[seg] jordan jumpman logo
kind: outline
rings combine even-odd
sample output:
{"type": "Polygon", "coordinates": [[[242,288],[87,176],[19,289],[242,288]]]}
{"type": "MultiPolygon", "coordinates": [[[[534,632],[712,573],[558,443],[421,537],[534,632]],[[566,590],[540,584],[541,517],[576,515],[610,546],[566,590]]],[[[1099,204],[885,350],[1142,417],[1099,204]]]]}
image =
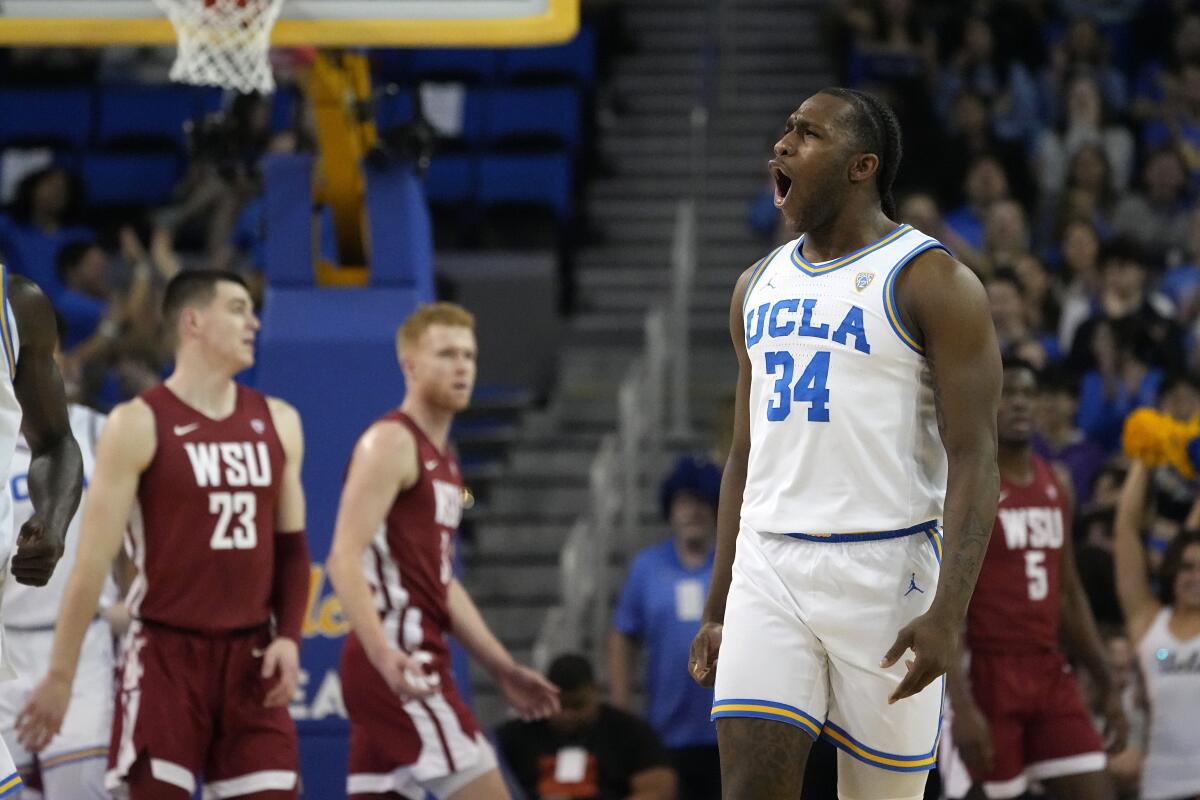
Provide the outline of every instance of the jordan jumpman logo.
{"type": "Polygon", "coordinates": [[[912,573],[910,580],[910,586],[903,596],[907,596],[915,590],[919,593],[924,593],[924,590],[919,587],[916,583],[915,577],[915,573],[912,573]]]}

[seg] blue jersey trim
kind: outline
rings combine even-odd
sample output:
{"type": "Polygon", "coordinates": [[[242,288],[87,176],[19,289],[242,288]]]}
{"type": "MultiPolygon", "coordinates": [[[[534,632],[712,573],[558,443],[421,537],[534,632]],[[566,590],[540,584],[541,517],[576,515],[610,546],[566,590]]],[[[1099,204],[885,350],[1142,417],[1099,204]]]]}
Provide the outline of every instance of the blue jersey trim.
{"type": "Polygon", "coordinates": [[[920,755],[908,756],[888,753],[871,748],[856,739],[843,729],[831,722],[826,721],[823,733],[836,747],[856,759],[872,766],[895,772],[915,772],[932,770],[936,765],[936,756],[941,724],[939,715],[938,729],[933,746],[929,752],[920,755]]]}
{"type": "Polygon", "coordinates": [[[826,534],[806,532],[795,532],[783,534],[791,538],[807,541],[834,543],[841,542],[882,540],[905,537],[913,534],[935,530],[938,524],[937,519],[924,522],[904,529],[845,533],[832,533],[826,534]]]}
{"type": "Polygon", "coordinates": [[[22,782],[19,772],[15,772],[0,781],[0,798],[11,796],[21,788],[22,782]]]}
{"type": "Polygon", "coordinates": [[[926,241],[907,253],[892,269],[885,280],[883,289],[885,313],[893,330],[904,344],[920,355],[924,355],[924,348],[904,325],[895,300],[894,289],[896,277],[902,269],[920,254],[932,249],[939,248],[950,253],[939,241],[926,241]]]}
{"type": "Polygon", "coordinates": [[[8,269],[0,263],[0,291],[3,295],[0,301],[0,334],[7,363],[10,380],[15,377],[16,356],[9,321],[9,306],[7,296],[7,289],[8,269]]]}
{"type": "Polygon", "coordinates": [[[843,267],[895,241],[905,234],[913,229],[910,225],[902,224],[878,240],[863,247],[847,255],[819,265],[815,265],[805,259],[801,253],[805,236],[801,236],[792,252],[791,257],[793,264],[803,272],[811,276],[817,276],[827,274],[843,267]]]}
{"type": "Polygon", "coordinates": [[[942,537],[935,528],[924,531],[929,539],[934,551],[938,563],[940,564],[942,560],[943,547],[942,542],[942,537]]]}
{"type": "Polygon", "coordinates": [[[710,719],[714,720],[725,717],[745,717],[775,720],[794,726],[806,732],[815,740],[819,735],[824,724],[811,715],[795,707],[778,702],[753,699],[735,699],[715,700],[710,719]]]}

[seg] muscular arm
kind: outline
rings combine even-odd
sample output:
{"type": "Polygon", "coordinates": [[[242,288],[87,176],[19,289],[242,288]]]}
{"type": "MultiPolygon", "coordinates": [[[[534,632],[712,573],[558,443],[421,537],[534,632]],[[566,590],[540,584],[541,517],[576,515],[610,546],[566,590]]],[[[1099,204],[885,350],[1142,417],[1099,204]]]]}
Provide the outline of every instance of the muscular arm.
{"type": "Polygon", "coordinates": [[[275,428],[283,446],[285,457],[285,466],[281,481],[280,493],[276,507],[275,530],[287,533],[303,530],[306,524],[306,502],[301,477],[304,453],[303,431],[300,417],[296,409],[286,402],[276,398],[269,398],[268,402],[275,428]]]}
{"type": "Polygon", "coordinates": [[[948,461],[948,477],[944,511],[944,546],[943,565],[931,611],[942,615],[957,627],[964,618],[987,547],[995,517],[999,483],[996,420],[1002,378],[1000,356],[985,291],[973,272],[941,251],[929,251],[900,273],[897,283],[897,303],[919,330],[932,373],[942,438],[948,461]]]}
{"type": "Polygon", "coordinates": [[[18,550],[11,565],[14,576],[21,583],[40,586],[48,581],[63,551],[67,528],[78,507],[82,489],[82,456],[71,431],[62,379],[54,359],[57,337],[54,313],[49,301],[35,284],[18,276],[9,276],[7,293],[18,331],[19,351],[13,382],[14,391],[23,413],[22,432],[32,452],[27,484],[35,515],[22,526],[18,539],[18,550]]]}
{"type": "Polygon", "coordinates": [[[301,478],[304,448],[302,427],[299,415],[293,407],[281,400],[270,398],[269,403],[273,421],[285,452],[285,463],[275,512],[274,563],[271,604],[275,619],[277,636],[289,638],[298,645],[302,636],[303,620],[308,599],[311,575],[311,564],[306,535],[306,503],[301,478]]]}
{"type": "Polygon", "coordinates": [[[742,306],[752,267],[741,275],[734,290],[729,313],[730,335],[739,366],[735,398],[732,442],[722,476],[717,515],[717,536],[712,575],[702,618],[701,630],[693,644],[689,665],[692,676],[703,685],[711,686],[715,678],[714,663],[720,640],[719,626],[723,625],[740,523],[742,502],[747,478],[750,443],[749,403],[752,369],[746,347],[742,306]]]}
{"type": "Polygon", "coordinates": [[[122,540],[141,474],[150,462],[156,446],[153,413],[141,400],[134,400],[116,408],[105,424],[97,445],[96,460],[87,501],[84,506],[75,565],[66,586],[57,621],[47,674],[33,690],[16,721],[18,739],[30,752],[37,752],[47,745],[58,731],[67,710],[83,637],[96,612],[99,597],[122,540]]]}
{"type": "Polygon", "coordinates": [[[362,565],[363,557],[399,492],[413,485],[418,476],[417,445],[413,435],[398,422],[376,422],[360,439],[355,449],[342,493],[331,550],[327,562],[329,576],[346,616],[372,662],[395,645],[388,641],[378,615],[362,565]]]}
{"type": "Polygon", "coordinates": [[[55,630],[48,675],[70,685],[74,676],[82,639],[95,614],[100,593],[120,548],[142,473],[150,463],[156,446],[153,412],[144,402],[136,399],[116,408],[107,420],[97,443],[96,461],[81,521],[80,538],[75,565],[67,584],[55,630]]]}
{"type": "Polygon", "coordinates": [[[452,578],[448,586],[448,604],[450,616],[451,631],[460,641],[469,654],[494,675],[500,674],[511,668],[515,662],[504,646],[490,630],[477,607],[457,578],[452,578]]]}
{"type": "Polygon", "coordinates": [[[938,586],[929,611],[904,628],[881,664],[889,669],[910,646],[918,658],[891,698],[893,702],[915,693],[947,669],[987,549],[996,510],[999,481],[996,453],[996,418],[1002,377],[999,351],[984,289],[970,270],[938,249],[919,256],[897,279],[897,303],[904,321],[923,341],[925,355],[931,369],[942,440],[948,459],[948,478],[944,510],[944,554],[938,586]]]}
{"type": "Polygon", "coordinates": [[[1114,524],[1114,553],[1117,596],[1126,619],[1126,628],[1133,643],[1140,642],[1161,607],[1151,591],[1147,577],[1146,559],[1139,533],[1151,471],[1143,462],[1132,460],[1118,500],[1114,524]]]}

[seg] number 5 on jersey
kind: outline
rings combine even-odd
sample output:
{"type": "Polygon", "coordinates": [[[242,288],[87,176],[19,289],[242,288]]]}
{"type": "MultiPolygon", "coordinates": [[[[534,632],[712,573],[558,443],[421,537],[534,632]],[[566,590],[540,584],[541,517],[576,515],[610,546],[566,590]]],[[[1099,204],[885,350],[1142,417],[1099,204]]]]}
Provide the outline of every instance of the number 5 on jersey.
{"type": "Polygon", "coordinates": [[[766,373],[772,376],[780,372],[774,386],[774,397],[767,402],[767,419],[772,422],[784,421],[790,416],[793,401],[797,403],[811,403],[808,412],[808,422],[829,422],[829,412],[827,406],[829,395],[827,385],[830,357],[829,351],[819,351],[815,353],[793,386],[792,381],[795,370],[795,361],[791,353],[786,351],[769,351],[764,353],[766,373]]]}

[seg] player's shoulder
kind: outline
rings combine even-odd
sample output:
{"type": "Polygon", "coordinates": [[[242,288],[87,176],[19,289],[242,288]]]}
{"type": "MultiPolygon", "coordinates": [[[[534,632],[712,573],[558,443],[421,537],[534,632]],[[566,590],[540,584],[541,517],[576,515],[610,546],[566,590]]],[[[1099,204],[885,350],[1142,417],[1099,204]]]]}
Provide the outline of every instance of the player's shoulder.
{"type": "Polygon", "coordinates": [[[412,431],[397,416],[387,415],[373,422],[360,437],[355,452],[373,461],[379,459],[400,461],[412,458],[418,449],[418,442],[412,431]]]}
{"type": "Polygon", "coordinates": [[[297,409],[287,401],[276,396],[263,394],[262,396],[270,412],[276,426],[301,427],[301,418],[297,409]]]}
{"type": "Polygon", "coordinates": [[[127,459],[143,466],[150,461],[157,446],[156,420],[153,408],[140,396],[115,406],[109,415],[105,418],[101,438],[101,442],[108,442],[110,449],[114,447],[127,459]]]}
{"type": "Polygon", "coordinates": [[[983,285],[978,275],[966,265],[957,259],[936,240],[926,236],[928,241],[918,247],[918,251],[910,257],[906,267],[899,274],[897,281],[898,288],[905,283],[923,293],[942,293],[983,292],[983,285]]]}

